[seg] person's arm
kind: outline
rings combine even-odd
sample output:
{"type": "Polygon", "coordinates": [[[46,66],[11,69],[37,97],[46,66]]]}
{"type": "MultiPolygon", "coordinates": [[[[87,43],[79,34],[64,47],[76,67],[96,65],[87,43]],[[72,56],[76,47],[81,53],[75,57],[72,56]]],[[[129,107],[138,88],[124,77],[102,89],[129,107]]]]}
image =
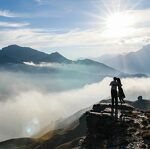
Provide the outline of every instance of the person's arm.
{"type": "Polygon", "coordinates": [[[116,81],[116,85],[117,87],[121,86],[121,84],[117,82],[116,81]]]}
{"type": "Polygon", "coordinates": [[[122,87],[122,84],[120,83],[118,83],[118,86],[122,87]]]}
{"type": "Polygon", "coordinates": [[[112,82],[111,81],[109,86],[112,86],[112,82]]]}

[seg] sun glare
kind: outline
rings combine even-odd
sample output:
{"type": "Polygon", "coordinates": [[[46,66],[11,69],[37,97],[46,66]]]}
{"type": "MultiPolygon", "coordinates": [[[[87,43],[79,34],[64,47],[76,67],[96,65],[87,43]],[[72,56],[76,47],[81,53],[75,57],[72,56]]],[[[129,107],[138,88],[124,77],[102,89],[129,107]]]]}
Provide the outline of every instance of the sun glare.
{"type": "Polygon", "coordinates": [[[133,30],[134,20],[133,16],[130,15],[122,12],[116,12],[118,13],[113,13],[110,15],[106,17],[105,21],[106,33],[105,31],[106,35],[107,35],[111,37],[122,37],[130,34],[133,30]]]}

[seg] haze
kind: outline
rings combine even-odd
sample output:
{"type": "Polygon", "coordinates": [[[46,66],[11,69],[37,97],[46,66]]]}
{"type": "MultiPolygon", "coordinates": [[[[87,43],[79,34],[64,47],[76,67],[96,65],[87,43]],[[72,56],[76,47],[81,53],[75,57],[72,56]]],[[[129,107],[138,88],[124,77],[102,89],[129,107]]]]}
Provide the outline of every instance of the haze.
{"type": "MultiPolygon", "coordinates": [[[[13,138],[20,137],[30,137],[36,134],[41,130],[48,125],[52,127],[49,129],[54,129],[56,120],[60,120],[86,107],[90,106],[95,103],[103,99],[106,99],[110,97],[110,89],[109,84],[112,79],[108,77],[96,83],[91,84],[75,89],[68,89],[60,91],[60,87],[59,89],[58,86],[63,85],[68,82],[59,81],[61,80],[61,78],[57,79],[50,78],[48,79],[44,74],[36,75],[32,73],[9,72],[5,71],[0,71],[0,108],[1,109],[0,116],[0,133],[0,141],[13,138]],[[63,84],[58,84],[58,82],[65,83],[63,84]]],[[[145,98],[149,99],[150,85],[150,78],[125,78],[127,79],[122,79],[122,81],[126,96],[128,100],[136,100],[137,96],[141,95],[145,98]]]]}

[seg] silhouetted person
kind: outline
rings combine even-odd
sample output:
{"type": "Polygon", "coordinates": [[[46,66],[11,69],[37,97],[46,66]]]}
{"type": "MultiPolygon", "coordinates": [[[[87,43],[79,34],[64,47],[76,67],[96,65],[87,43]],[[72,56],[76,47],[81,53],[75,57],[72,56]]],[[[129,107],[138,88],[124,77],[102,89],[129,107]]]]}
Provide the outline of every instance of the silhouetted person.
{"type": "Polygon", "coordinates": [[[143,97],[142,96],[138,96],[137,100],[138,98],[138,102],[139,101],[143,100],[143,97]]]}
{"type": "Polygon", "coordinates": [[[124,91],[123,92],[122,84],[120,78],[117,78],[118,86],[118,96],[121,103],[121,104],[126,102],[124,100],[125,96],[124,91]]]}
{"type": "Polygon", "coordinates": [[[114,110],[114,103],[115,105],[115,115],[117,118],[118,112],[118,101],[117,88],[119,84],[118,85],[117,79],[118,78],[114,77],[112,82],[110,84],[111,88],[111,92],[112,106],[112,111],[111,112],[113,116],[114,110]]]}

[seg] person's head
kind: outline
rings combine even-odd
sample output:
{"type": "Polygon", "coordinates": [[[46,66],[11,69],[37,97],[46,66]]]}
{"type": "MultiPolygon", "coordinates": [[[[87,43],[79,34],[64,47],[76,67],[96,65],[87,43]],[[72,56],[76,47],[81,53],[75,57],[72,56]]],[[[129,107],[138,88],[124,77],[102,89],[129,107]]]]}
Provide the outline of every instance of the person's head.
{"type": "Polygon", "coordinates": [[[115,77],[112,79],[115,81],[117,81],[117,78],[115,77]]]}
{"type": "Polygon", "coordinates": [[[121,82],[120,78],[117,78],[117,82],[121,84],[121,82]]]}
{"type": "Polygon", "coordinates": [[[144,98],[142,96],[138,96],[138,100],[142,100],[144,98]]]}

